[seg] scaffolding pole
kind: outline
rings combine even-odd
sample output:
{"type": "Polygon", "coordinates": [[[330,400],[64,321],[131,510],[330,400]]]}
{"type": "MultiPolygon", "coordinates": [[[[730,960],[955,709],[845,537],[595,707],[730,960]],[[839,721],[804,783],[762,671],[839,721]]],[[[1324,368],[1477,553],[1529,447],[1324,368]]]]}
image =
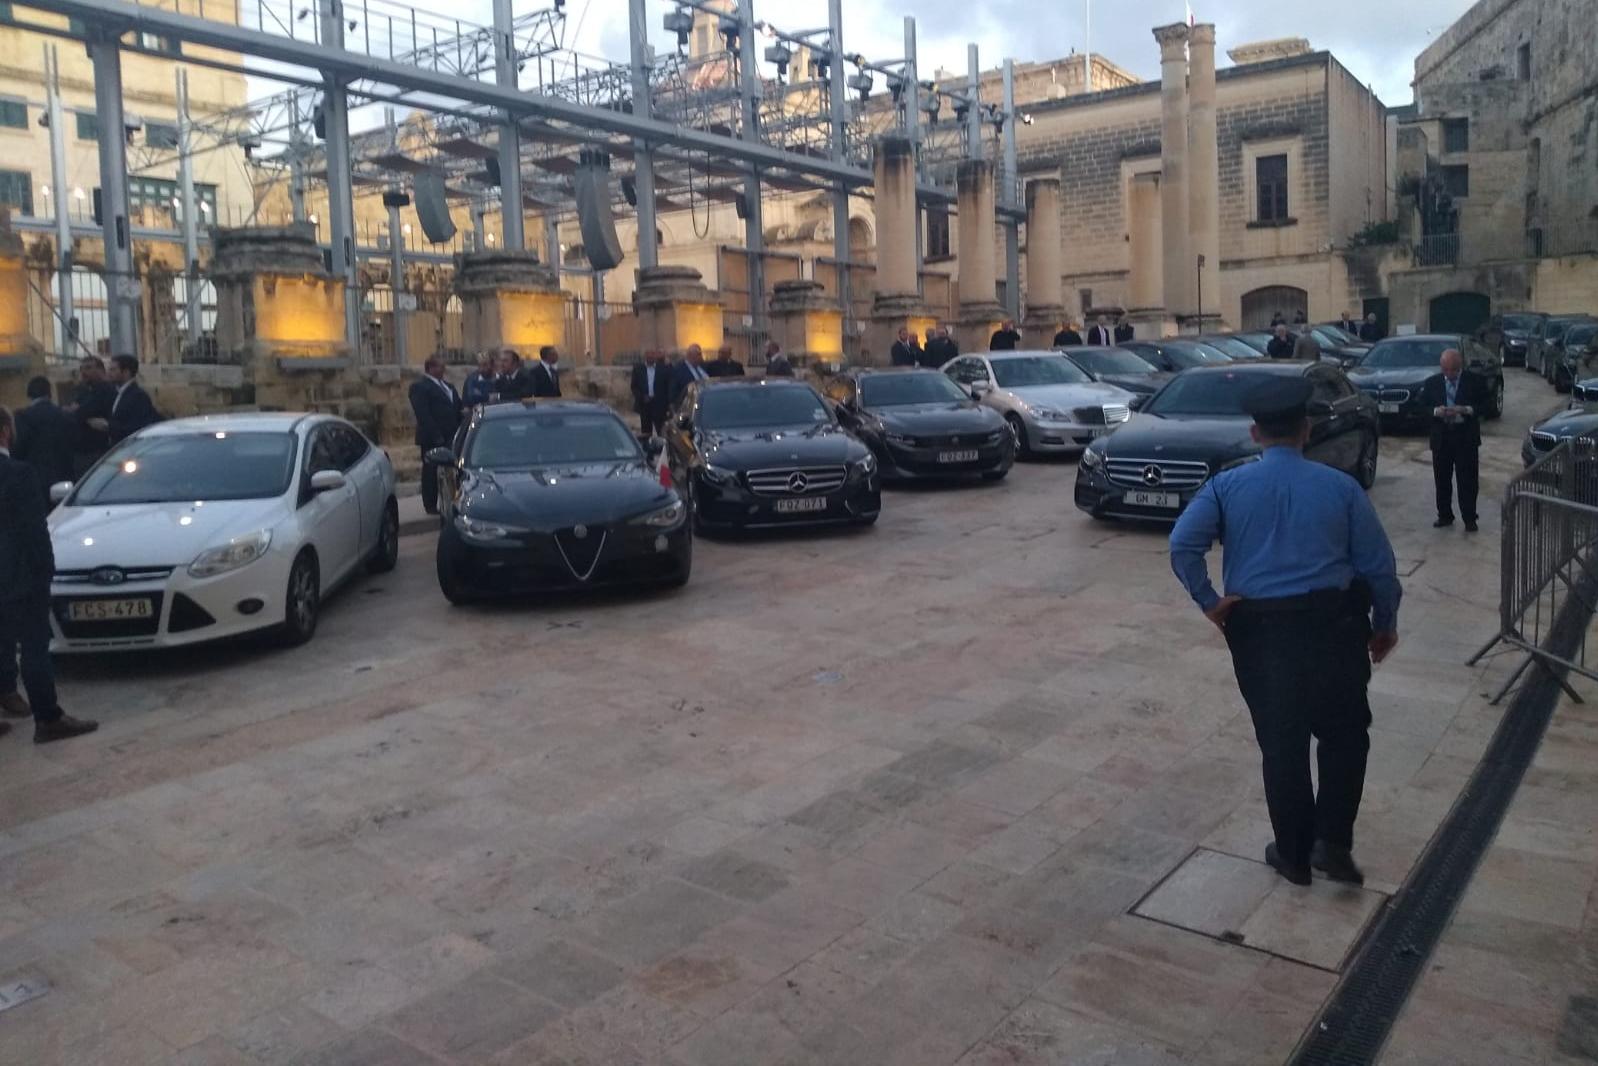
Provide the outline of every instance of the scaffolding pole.
{"type": "MultiPolygon", "coordinates": [[[[1012,208],[1018,208],[1016,171],[1018,154],[1014,89],[1014,61],[1008,58],[1003,61],[1003,150],[1002,183],[999,204],[1012,208]]],[[[1020,302],[1019,223],[1013,212],[1005,212],[1003,218],[1006,264],[1006,291],[1005,306],[1011,319],[1019,320],[1021,316],[1020,302]]]]}
{"type": "MultiPolygon", "coordinates": [[[[829,38],[830,117],[834,159],[841,163],[847,162],[847,115],[848,107],[842,35],[842,0],[828,0],[829,38]]],[[[849,198],[847,185],[839,181],[832,190],[833,234],[833,253],[836,264],[836,288],[845,324],[853,321],[850,286],[851,250],[849,230],[849,198]]]]}
{"type": "MultiPolygon", "coordinates": [[[[745,216],[745,243],[748,259],[748,298],[751,335],[764,333],[764,242],[760,171],[752,162],[744,182],[745,216]]],[[[753,0],[739,0],[739,37],[743,108],[742,136],[746,141],[759,143],[759,106],[763,89],[757,64],[756,29],[753,0]]]]}
{"type": "Polygon", "coordinates": [[[127,134],[123,102],[121,59],[119,39],[115,28],[104,28],[97,33],[90,45],[98,121],[101,127],[98,142],[101,185],[101,223],[103,228],[105,279],[108,295],[111,354],[137,355],[137,309],[140,296],[138,281],[134,276],[129,215],[126,148],[127,134]]]}
{"type": "Polygon", "coordinates": [[[56,249],[58,341],[57,353],[63,356],[71,354],[76,342],[72,285],[74,239],[72,234],[65,140],[64,115],[60,91],[57,47],[53,44],[46,44],[44,50],[51,159],[51,186],[56,234],[56,249]]]}
{"type": "MultiPolygon", "coordinates": [[[[344,77],[332,71],[324,71],[324,90],[323,105],[331,259],[331,272],[345,286],[345,341],[358,357],[361,352],[360,304],[356,268],[351,148],[348,121],[348,101],[344,77]]],[[[343,0],[319,0],[322,45],[343,51],[344,47],[343,0]]]]}
{"type": "MultiPolygon", "coordinates": [[[[503,245],[508,250],[520,251],[526,248],[521,173],[521,132],[515,115],[507,112],[499,133],[499,159],[503,245]]],[[[495,51],[495,84],[513,90],[518,88],[517,61],[514,38],[512,0],[493,0],[493,11],[495,51]]]]}
{"type": "Polygon", "coordinates": [[[406,294],[404,282],[405,274],[405,249],[400,207],[392,203],[387,207],[390,254],[390,288],[392,304],[393,350],[396,364],[405,365],[408,361],[408,310],[402,305],[406,294]]]}
{"type": "Polygon", "coordinates": [[[186,337],[191,350],[201,341],[201,312],[197,204],[194,187],[192,153],[194,148],[192,122],[189,109],[187,69],[180,66],[176,72],[176,90],[177,96],[180,202],[184,257],[186,337]]]}
{"type": "MultiPolygon", "coordinates": [[[[656,207],[652,149],[646,141],[635,138],[633,142],[635,155],[634,189],[636,202],[637,242],[640,268],[648,269],[658,265],[658,238],[656,220],[656,207]]],[[[650,86],[650,53],[647,34],[647,0],[629,0],[629,30],[633,115],[647,121],[653,116],[650,86]]]]}
{"type": "Polygon", "coordinates": [[[919,188],[925,176],[921,148],[921,129],[919,117],[920,97],[917,58],[917,26],[913,16],[904,16],[904,75],[906,79],[907,107],[906,132],[911,143],[913,173],[916,187],[914,215],[914,236],[917,291],[921,291],[920,273],[924,264],[924,235],[923,216],[919,188]]]}

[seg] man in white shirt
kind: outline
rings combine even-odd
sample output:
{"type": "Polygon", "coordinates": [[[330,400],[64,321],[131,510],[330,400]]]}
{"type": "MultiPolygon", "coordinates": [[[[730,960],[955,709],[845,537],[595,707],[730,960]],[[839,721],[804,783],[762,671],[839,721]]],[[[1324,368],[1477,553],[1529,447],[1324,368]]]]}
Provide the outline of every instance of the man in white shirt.
{"type": "Polygon", "coordinates": [[[669,396],[668,370],[662,352],[652,349],[644,353],[644,362],[632,368],[631,389],[634,401],[634,409],[640,419],[640,432],[645,437],[657,435],[663,431],[670,403],[669,396]]]}
{"type": "Polygon", "coordinates": [[[421,493],[426,514],[437,514],[437,468],[425,458],[432,448],[451,446],[463,414],[463,403],[458,393],[444,378],[444,361],[435,355],[424,362],[424,375],[412,384],[409,390],[409,397],[416,423],[415,440],[422,454],[421,493]]]}

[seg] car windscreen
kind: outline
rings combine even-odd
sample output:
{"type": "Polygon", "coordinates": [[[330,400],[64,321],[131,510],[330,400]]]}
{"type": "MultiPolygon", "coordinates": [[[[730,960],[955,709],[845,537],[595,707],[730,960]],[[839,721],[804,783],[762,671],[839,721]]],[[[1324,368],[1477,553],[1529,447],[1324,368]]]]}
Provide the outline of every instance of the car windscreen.
{"type": "Polygon", "coordinates": [[[1571,327],[1565,336],[1566,348],[1573,348],[1592,345],[1595,333],[1598,333],[1598,323],[1592,324],[1578,324],[1571,327]]]}
{"type": "Polygon", "coordinates": [[[1195,342],[1182,342],[1163,344],[1165,352],[1177,366],[1184,369],[1197,366],[1232,362],[1231,357],[1211,346],[1195,342]]]}
{"type": "Polygon", "coordinates": [[[1342,345],[1356,344],[1360,343],[1359,339],[1354,335],[1338,326],[1330,324],[1325,324],[1313,328],[1318,335],[1323,333],[1335,339],[1337,344],[1342,345]]]}
{"type": "Polygon", "coordinates": [[[1210,336],[1202,338],[1205,343],[1236,359],[1248,359],[1258,357],[1262,352],[1234,336],[1210,336]]]}
{"type": "Polygon", "coordinates": [[[944,374],[930,371],[919,373],[899,373],[863,375],[859,383],[862,404],[869,408],[968,401],[969,397],[944,374]]]}
{"type": "Polygon", "coordinates": [[[1527,315],[1507,314],[1502,317],[1502,329],[1526,332],[1531,332],[1535,331],[1539,322],[1539,316],[1533,315],[1527,315]]]}
{"type": "Polygon", "coordinates": [[[1580,321],[1575,319],[1555,319],[1548,322],[1546,330],[1546,337],[1551,340],[1560,340],[1569,329],[1580,321]]]}
{"type": "Polygon", "coordinates": [[[1142,410],[1146,413],[1162,415],[1220,416],[1244,416],[1243,398],[1250,388],[1269,378],[1259,373],[1218,372],[1184,373],[1171,380],[1142,410]]]}
{"type": "Polygon", "coordinates": [[[1091,380],[1088,375],[1062,356],[1048,356],[1040,355],[995,359],[991,362],[997,385],[1005,389],[1035,386],[1084,383],[1091,380]]]}
{"type": "Polygon", "coordinates": [[[287,492],[295,469],[297,437],[289,432],[251,432],[213,431],[136,437],[119,445],[85,476],[74,495],[73,504],[80,506],[274,498],[287,492]]]}
{"type": "Polygon", "coordinates": [[[1134,353],[1124,349],[1098,349],[1094,350],[1079,350],[1072,352],[1070,358],[1095,375],[1148,375],[1156,372],[1156,368],[1134,353]]]}
{"type": "Polygon", "coordinates": [[[699,400],[699,420],[702,427],[713,430],[818,424],[830,421],[831,417],[818,395],[811,388],[801,387],[734,386],[704,389],[699,400]]]}
{"type": "Polygon", "coordinates": [[[1269,333],[1252,332],[1235,334],[1235,338],[1241,343],[1247,344],[1258,352],[1264,353],[1274,335],[1269,333]]]}
{"type": "Polygon", "coordinates": [[[1443,351],[1458,347],[1458,342],[1447,339],[1400,338],[1384,340],[1373,347],[1361,362],[1361,367],[1376,368],[1411,368],[1436,367],[1443,351]]]}
{"type": "Polygon", "coordinates": [[[514,470],[556,465],[624,462],[641,458],[641,449],[635,437],[618,418],[606,412],[547,412],[525,416],[484,420],[471,437],[465,461],[469,467],[492,470],[514,470]]]}

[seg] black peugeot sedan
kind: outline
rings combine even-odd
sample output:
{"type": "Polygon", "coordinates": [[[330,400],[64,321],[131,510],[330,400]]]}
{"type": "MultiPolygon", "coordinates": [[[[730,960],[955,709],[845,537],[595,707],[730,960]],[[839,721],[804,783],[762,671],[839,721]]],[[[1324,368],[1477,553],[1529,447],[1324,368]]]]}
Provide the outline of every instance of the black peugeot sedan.
{"type": "Polygon", "coordinates": [[[830,380],[824,389],[842,426],[866,443],[876,456],[883,481],[979,476],[987,480],[1003,479],[1015,461],[1016,440],[1013,431],[999,412],[974,400],[943,373],[929,369],[858,370],[844,372],[830,380]]]}
{"type": "Polygon", "coordinates": [[[1431,414],[1420,401],[1421,388],[1427,379],[1438,373],[1441,354],[1451,348],[1461,352],[1467,368],[1486,380],[1491,398],[1489,408],[1481,414],[1486,419],[1498,418],[1503,409],[1504,383],[1501,358],[1472,336],[1461,334],[1417,334],[1390,337],[1376,343],[1356,367],[1349,371],[1349,378],[1359,389],[1378,401],[1381,418],[1389,423],[1413,425],[1427,420],[1431,414]]]}
{"type": "Polygon", "coordinates": [[[1273,376],[1303,376],[1313,385],[1307,457],[1350,473],[1367,489],[1375,480],[1379,451],[1379,424],[1374,402],[1354,389],[1342,371],[1327,363],[1259,362],[1191,369],[1176,376],[1113,434],[1092,442],[1079,462],[1075,491],[1076,506],[1096,518],[1175,520],[1208,478],[1231,467],[1256,460],[1261,451],[1251,434],[1252,420],[1243,409],[1243,398],[1251,388],[1273,376]]]}
{"type": "Polygon", "coordinates": [[[688,500],[697,529],[711,531],[836,524],[871,525],[877,520],[882,505],[879,466],[872,450],[842,427],[819,393],[807,383],[790,379],[722,379],[690,387],[678,408],[668,436],[671,467],[688,500]]]}
{"type": "Polygon", "coordinates": [[[1139,397],[1139,403],[1144,402],[1173,376],[1173,372],[1159,369],[1152,363],[1127,348],[1114,348],[1095,346],[1080,346],[1061,349],[1062,354],[1096,381],[1109,383],[1124,389],[1139,397]]]}
{"type": "Polygon", "coordinates": [[[615,584],[683,585],[690,579],[692,540],[686,504],[656,468],[662,441],[643,446],[614,412],[602,404],[571,401],[526,401],[476,407],[452,448],[434,448],[426,458],[442,467],[441,528],[436,555],[440,590],[453,603],[615,584]]]}

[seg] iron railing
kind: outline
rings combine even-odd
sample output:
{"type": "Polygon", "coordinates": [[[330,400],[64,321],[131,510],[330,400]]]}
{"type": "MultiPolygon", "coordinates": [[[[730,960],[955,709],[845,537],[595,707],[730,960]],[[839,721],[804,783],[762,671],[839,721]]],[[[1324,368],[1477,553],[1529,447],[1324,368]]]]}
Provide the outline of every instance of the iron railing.
{"type": "Polygon", "coordinates": [[[1553,672],[1572,699],[1580,699],[1562,676],[1568,670],[1598,681],[1598,665],[1588,664],[1586,628],[1574,652],[1567,656],[1551,651],[1551,639],[1557,620],[1571,607],[1591,614],[1595,606],[1590,589],[1598,586],[1598,448],[1592,440],[1573,438],[1561,442],[1511,481],[1505,491],[1502,515],[1501,574],[1499,633],[1468,661],[1473,666],[1498,644],[1519,649],[1527,654],[1493,698],[1496,704],[1534,663],[1553,672]]]}

